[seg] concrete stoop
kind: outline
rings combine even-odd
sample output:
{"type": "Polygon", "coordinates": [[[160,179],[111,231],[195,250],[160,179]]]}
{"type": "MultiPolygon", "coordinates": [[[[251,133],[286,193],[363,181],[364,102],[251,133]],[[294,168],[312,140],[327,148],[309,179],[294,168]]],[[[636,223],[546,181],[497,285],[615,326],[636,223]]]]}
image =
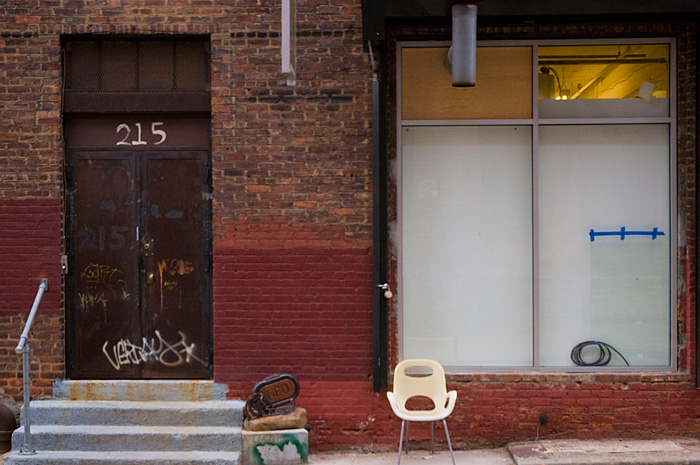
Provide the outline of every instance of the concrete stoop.
{"type": "Polygon", "coordinates": [[[63,381],[54,385],[54,399],[33,401],[31,405],[31,447],[38,452],[32,456],[18,453],[24,443],[24,427],[17,428],[12,437],[12,452],[4,457],[4,464],[100,465],[105,464],[123,465],[158,464],[230,465],[239,463],[244,405],[243,401],[225,400],[225,387],[208,381],[63,381]]]}

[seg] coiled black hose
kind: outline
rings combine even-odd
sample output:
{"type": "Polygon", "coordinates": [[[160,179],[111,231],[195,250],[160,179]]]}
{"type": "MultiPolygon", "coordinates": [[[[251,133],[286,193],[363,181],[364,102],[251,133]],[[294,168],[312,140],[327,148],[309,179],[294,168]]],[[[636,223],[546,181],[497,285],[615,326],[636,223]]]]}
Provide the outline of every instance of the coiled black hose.
{"type": "Polygon", "coordinates": [[[608,364],[612,357],[612,351],[618,354],[626,364],[628,366],[630,366],[628,362],[620,352],[611,345],[601,341],[586,341],[578,344],[572,349],[571,356],[572,361],[577,365],[582,366],[604,366],[608,364]],[[600,352],[597,360],[592,362],[585,362],[581,356],[582,349],[592,345],[598,346],[600,352]]]}

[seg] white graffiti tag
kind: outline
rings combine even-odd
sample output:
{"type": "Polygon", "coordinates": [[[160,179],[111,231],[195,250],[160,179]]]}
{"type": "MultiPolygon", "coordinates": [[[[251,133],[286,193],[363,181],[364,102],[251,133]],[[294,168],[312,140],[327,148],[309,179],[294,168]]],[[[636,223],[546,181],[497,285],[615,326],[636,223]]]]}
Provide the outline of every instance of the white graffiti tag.
{"type": "Polygon", "coordinates": [[[151,358],[168,367],[173,367],[178,366],[184,363],[187,364],[194,360],[206,366],[208,364],[194,355],[195,343],[188,345],[186,342],[186,337],[183,332],[177,331],[181,338],[179,342],[172,344],[166,341],[156,329],[155,334],[156,338],[148,339],[144,336],[140,346],[133,343],[128,339],[123,339],[117,342],[112,348],[113,357],[108,350],[109,341],[105,341],[102,349],[110,363],[116,370],[120,370],[122,366],[132,364],[136,365],[147,361],[151,358]]]}

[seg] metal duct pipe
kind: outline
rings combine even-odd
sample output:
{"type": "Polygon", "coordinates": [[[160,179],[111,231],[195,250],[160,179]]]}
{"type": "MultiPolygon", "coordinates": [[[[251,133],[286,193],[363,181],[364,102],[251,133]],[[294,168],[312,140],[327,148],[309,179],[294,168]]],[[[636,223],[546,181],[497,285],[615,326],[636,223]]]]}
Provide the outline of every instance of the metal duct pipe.
{"type": "Polygon", "coordinates": [[[476,85],[476,29],[477,7],[473,4],[454,4],[452,7],[452,46],[450,49],[448,58],[451,62],[452,85],[456,87],[471,87],[476,85]]]}

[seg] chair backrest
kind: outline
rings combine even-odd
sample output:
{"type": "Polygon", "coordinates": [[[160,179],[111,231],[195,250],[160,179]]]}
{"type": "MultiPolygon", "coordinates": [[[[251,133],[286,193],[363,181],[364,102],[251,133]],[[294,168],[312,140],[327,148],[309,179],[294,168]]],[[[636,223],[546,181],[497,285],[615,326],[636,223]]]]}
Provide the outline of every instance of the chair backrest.
{"type": "Polygon", "coordinates": [[[399,405],[404,408],[407,400],[416,396],[424,396],[429,398],[434,402],[435,406],[444,406],[447,396],[445,376],[443,367],[437,362],[429,359],[409,359],[401,362],[397,365],[394,374],[393,392],[399,405]],[[416,367],[426,367],[433,371],[429,374],[423,374],[420,370],[415,371],[421,375],[412,376],[406,373],[407,369],[416,367]]]}

